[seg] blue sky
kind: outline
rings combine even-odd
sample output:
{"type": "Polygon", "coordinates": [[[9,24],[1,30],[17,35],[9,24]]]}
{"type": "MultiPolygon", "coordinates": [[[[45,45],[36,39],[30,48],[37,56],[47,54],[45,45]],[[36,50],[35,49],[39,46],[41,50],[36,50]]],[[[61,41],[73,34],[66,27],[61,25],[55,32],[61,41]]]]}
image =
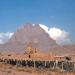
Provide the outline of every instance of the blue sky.
{"type": "Polygon", "coordinates": [[[30,23],[43,24],[48,26],[49,27],[56,27],[66,31],[70,33],[70,37],[74,43],[75,41],[74,37],[75,39],[75,0],[0,0],[0,32],[14,32],[17,28],[19,26],[26,23],[30,23]]]}

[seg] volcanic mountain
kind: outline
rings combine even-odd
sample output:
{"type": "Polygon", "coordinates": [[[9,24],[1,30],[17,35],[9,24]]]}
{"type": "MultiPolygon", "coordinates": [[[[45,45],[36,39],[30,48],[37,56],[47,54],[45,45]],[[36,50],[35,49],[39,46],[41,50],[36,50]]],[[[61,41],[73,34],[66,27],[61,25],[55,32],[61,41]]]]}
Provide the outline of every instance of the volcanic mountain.
{"type": "Polygon", "coordinates": [[[9,41],[5,44],[0,46],[0,50],[3,51],[4,50],[5,51],[9,51],[7,50],[11,51],[22,52],[24,52],[26,47],[27,43],[31,42],[33,47],[34,48],[35,48],[41,51],[46,52],[51,48],[57,46],[56,42],[50,38],[50,36],[38,25],[27,24],[23,26],[18,28],[17,30],[9,41]]]}

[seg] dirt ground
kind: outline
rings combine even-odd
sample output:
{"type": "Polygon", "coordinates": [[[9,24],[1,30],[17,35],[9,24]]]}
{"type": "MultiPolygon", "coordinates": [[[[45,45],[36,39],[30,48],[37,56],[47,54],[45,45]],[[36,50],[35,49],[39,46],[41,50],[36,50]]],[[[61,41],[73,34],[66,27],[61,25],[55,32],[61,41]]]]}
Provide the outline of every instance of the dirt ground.
{"type": "Polygon", "coordinates": [[[75,72],[65,72],[53,71],[45,69],[46,70],[42,69],[37,69],[25,67],[19,67],[6,64],[0,63],[0,75],[75,75],[75,72]]]}

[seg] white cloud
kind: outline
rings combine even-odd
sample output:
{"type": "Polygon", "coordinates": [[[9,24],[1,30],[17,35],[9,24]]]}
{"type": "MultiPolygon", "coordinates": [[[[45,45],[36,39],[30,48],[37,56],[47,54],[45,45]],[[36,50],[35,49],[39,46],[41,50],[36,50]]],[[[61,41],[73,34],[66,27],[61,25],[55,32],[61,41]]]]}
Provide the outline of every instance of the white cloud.
{"type": "Polygon", "coordinates": [[[69,33],[65,31],[58,28],[53,27],[49,29],[49,33],[51,38],[53,38],[53,40],[57,40],[61,39],[61,40],[65,38],[67,38],[68,34],[69,33]]]}
{"type": "Polygon", "coordinates": [[[5,43],[11,38],[14,33],[7,32],[5,33],[0,33],[0,44],[4,44],[5,43]]]}
{"type": "MultiPolygon", "coordinates": [[[[47,32],[51,38],[56,41],[56,43],[60,45],[65,44],[70,44],[71,43],[71,39],[69,37],[69,33],[64,30],[60,29],[61,28],[52,27],[50,28],[45,25],[39,24],[40,27],[45,30],[46,34],[47,32]]],[[[5,43],[11,38],[14,33],[7,32],[5,33],[0,33],[0,44],[4,44],[5,43]]],[[[33,26],[35,26],[34,23],[33,26]]]]}
{"type": "Polygon", "coordinates": [[[55,42],[60,45],[65,44],[70,44],[71,42],[70,38],[69,37],[69,33],[64,30],[63,30],[59,28],[54,27],[50,28],[49,28],[45,25],[39,24],[40,27],[46,31],[44,32],[47,32],[52,39],[57,41],[55,42]]]}
{"type": "Polygon", "coordinates": [[[32,24],[32,26],[35,26],[35,24],[32,24]]]}
{"type": "Polygon", "coordinates": [[[45,32],[49,33],[47,32],[49,32],[48,28],[49,29],[46,25],[39,24],[40,27],[45,30],[45,32]]]}

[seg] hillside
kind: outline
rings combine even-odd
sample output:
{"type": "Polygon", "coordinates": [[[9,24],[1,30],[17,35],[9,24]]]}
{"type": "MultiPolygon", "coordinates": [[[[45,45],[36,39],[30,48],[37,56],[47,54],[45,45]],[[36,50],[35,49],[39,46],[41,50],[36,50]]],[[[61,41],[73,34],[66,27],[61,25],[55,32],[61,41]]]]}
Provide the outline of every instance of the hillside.
{"type": "Polygon", "coordinates": [[[12,38],[5,44],[0,46],[0,50],[3,51],[9,51],[7,50],[11,51],[22,52],[24,52],[26,47],[27,43],[31,42],[34,48],[38,49],[39,50],[44,52],[48,52],[49,49],[53,47],[57,46],[56,42],[50,38],[50,36],[38,25],[34,25],[34,26],[31,24],[26,24],[26,25],[19,27],[15,33],[14,34],[12,38]]]}

